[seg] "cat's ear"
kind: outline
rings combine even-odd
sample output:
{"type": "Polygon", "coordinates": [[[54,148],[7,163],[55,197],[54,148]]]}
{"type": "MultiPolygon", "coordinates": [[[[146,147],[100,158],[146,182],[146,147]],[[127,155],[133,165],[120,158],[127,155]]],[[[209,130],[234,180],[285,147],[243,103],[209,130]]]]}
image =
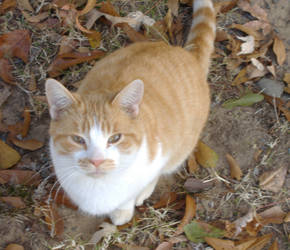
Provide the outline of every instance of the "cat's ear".
{"type": "Polygon", "coordinates": [[[113,100],[113,104],[117,104],[126,112],[132,117],[134,118],[138,115],[139,111],[139,106],[142,100],[144,92],[144,84],[142,80],[138,79],[133,81],[121,90],[113,100]]]}
{"type": "Polygon", "coordinates": [[[59,118],[61,112],[68,107],[74,102],[74,98],[70,92],[59,82],[53,79],[47,79],[45,85],[46,93],[47,101],[48,99],[49,109],[50,115],[53,120],[55,120],[59,118]]]}

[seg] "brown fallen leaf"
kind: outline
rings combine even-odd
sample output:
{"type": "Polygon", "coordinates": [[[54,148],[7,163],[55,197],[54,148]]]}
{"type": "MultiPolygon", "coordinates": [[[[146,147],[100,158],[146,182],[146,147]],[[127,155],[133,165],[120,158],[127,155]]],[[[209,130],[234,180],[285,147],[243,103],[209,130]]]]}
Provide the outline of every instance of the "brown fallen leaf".
{"type": "Polygon", "coordinates": [[[250,246],[248,249],[249,250],[259,250],[263,249],[264,246],[271,240],[272,236],[272,234],[267,234],[265,235],[264,235],[260,237],[258,237],[256,241],[251,245],[250,246]]]}
{"type": "Polygon", "coordinates": [[[275,206],[273,207],[268,209],[258,214],[261,218],[261,222],[264,224],[274,223],[275,224],[282,224],[286,215],[286,213],[282,210],[280,206],[275,206]]]}
{"type": "Polygon", "coordinates": [[[40,182],[40,177],[38,173],[30,170],[0,170],[0,178],[5,182],[0,184],[3,184],[7,183],[12,184],[31,185],[38,185],[40,182]]]}
{"type": "Polygon", "coordinates": [[[166,242],[163,242],[157,246],[158,247],[154,250],[169,250],[173,249],[173,243],[165,241],[166,242]]]}
{"type": "Polygon", "coordinates": [[[229,0],[231,1],[226,1],[214,2],[214,6],[216,14],[217,13],[225,13],[234,8],[237,4],[238,0],[229,0]]]}
{"type": "Polygon", "coordinates": [[[287,167],[282,167],[278,169],[273,171],[268,171],[263,174],[259,177],[259,184],[262,189],[271,191],[275,192],[279,192],[281,189],[284,183],[285,178],[287,171],[287,167]]]}
{"type": "Polygon", "coordinates": [[[290,222],[290,212],[288,212],[284,219],[284,222],[290,222]]]}
{"type": "Polygon", "coordinates": [[[220,29],[219,28],[216,32],[215,42],[226,41],[224,40],[229,40],[229,36],[227,32],[224,30],[220,29]]]}
{"type": "Polygon", "coordinates": [[[13,143],[15,145],[19,147],[27,150],[34,151],[39,149],[43,147],[44,145],[44,143],[35,139],[20,140],[16,138],[12,138],[11,140],[13,143]]]}
{"type": "Polygon", "coordinates": [[[285,73],[283,80],[283,81],[287,83],[287,85],[284,89],[284,91],[288,93],[289,95],[290,93],[290,73],[285,73]]]}
{"type": "Polygon", "coordinates": [[[11,167],[17,163],[19,161],[21,157],[19,153],[15,150],[9,146],[1,140],[0,141],[0,169],[6,169],[11,167]]]}
{"type": "Polygon", "coordinates": [[[216,238],[208,237],[204,237],[205,241],[216,250],[233,250],[237,249],[235,247],[234,241],[228,240],[224,240],[216,238]]]}
{"type": "Polygon", "coordinates": [[[209,167],[213,168],[217,166],[216,165],[218,161],[218,156],[216,152],[211,149],[211,148],[201,141],[199,141],[197,145],[195,153],[195,157],[198,163],[202,166],[206,168],[209,167]]]}
{"type": "Polygon", "coordinates": [[[257,41],[262,40],[263,38],[263,36],[258,32],[241,24],[232,24],[229,28],[233,29],[237,29],[245,33],[250,36],[251,36],[257,41]]]}
{"type": "Polygon", "coordinates": [[[278,64],[281,65],[285,62],[286,58],[286,51],[285,46],[282,40],[277,36],[274,39],[273,50],[276,56],[278,64]]]}
{"type": "Polygon", "coordinates": [[[176,192],[168,192],[170,193],[166,193],[158,202],[156,202],[153,206],[154,209],[158,209],[164,207],[165,207],[174,202],[175,200],[176,202],[177,196],[176,192]]]}
{"type": "Polygon", "coordinates": [[[22,10],[26,10],[31,12],[35,11],[34,10],[29,1],[30,0],[17,0],[17,7],[22,10]]]}
{"type": "MultiPolygon", "coordinates": [[[[64,192],[63,190],[58,191],[54,190],[53,190],[51,194],[51,198],[52,202],[59,206],[63,206],[62,205],[72,209],[76,210],[79,208],[74,204],[73,204],[71,200],[69,198],[64,192]]],[[[49,198],[48,196],[47,199],[49,198]]]]}
{"type": "Polygon", "coordinates": [[[279,245],[277,239],[275,239],[275,240],[270,247],[269,250],[279,250],[279,245]]]}
{"type": "Polygon", "coordinates": [[[0,6],[0,14],[3,14],[7,11],[12,9],[16,7],[16,0],[4,0],[0,6]]]}
{"type": "Polygon", "coordinates": [[[246,82],[250,80],[249,79],[247,75],[247,67],[244,67],[238,74],[234,79],[232,83],[233,86],[236,86],[246,82]]]}
{"type": "Polygon", "coordinates": [[[254,17],[265,22],[268,22],[267,14],[268,13],[257,4],[259,3],[257,3],[253,5],[250,4],[249,1],[245,1],[243,0],[238,2],[238,7],[239,7],[244,11],[248,12],[254,17]]]}
{"type": "Polygon", "coordinates": [[[279,111],[283,112],[283,113],[288,121],[290,122],[290,113],[289,108],[290,102],[285,103],[285,101],[280,98],[275,98],[275,102],[274,99],[274,98],[263,93],[264,96],[266,101],[271,104],[276,108],[278,108],[279,111]]]}
{"type": "Polygon", "coordinates": [[[4,58],[0,58],[0,76],[6,83],[15,84],[14,82],[14,78],[11,72],[13,69],[13,68],[8,59],[4,58]]]}
{"type": "Polygon", "coordinates": [[[18,244],[12,244],[14,243],[10,244],[4,249],[7,250],[24,250],[24,247],[18,244]]]}
{"type": "Polygon", "coordinates": [[[210,188],[213,186],[213,182],[205,182],[199,179],[192,178],[188,178],[184,184],[184,188],[187,192],[191,192],[196,193],[201,192],[210,188]]]}
{"type": "Polygon", "coordinates": [[[30,47],[31,42],[29,32],[26,30],[16,30],[8,33],[6,33],[0,36],[0,61],[1,59],[0,65],[5,68],[1,70],[0,69],[1,78],[8,83],[13,83],[13,76],[11,75],[11,71],[12,67],[7,59],[8,58],[13,57],[17,57],[21,59],[26,63],[28,62],[30,47]]]}
{"type": "Polygon", "coordinates": [[[0,197],[0,201],[4,202],[8,204],[13,207],[21,209],[26,207],[24,202],[23,201],[20,197],[14,197],[9,196],[5,197],[0,197]]]}
{"type": "Polygon", "coordinates": [[[43,12],[39,14],[34,16],[30,15],[28,11],[23,10],[22,13],[26,20],[31,23],[38,23],[43,21],[47,18],[49,17],[49,12],[47,11],[48,12],[43,12]]]}
{"type": "Polygon", "coordinates": [[[22,137],[26,137],[28,133],[30,125],[31,120],[30,111],[28,108],[25,108],[23,112],[23,119],[24,117],[22,132],[21,130],[21,135],[22,137]]]}
{"type": "Polygon", "coordinates": [[[171,9],[171,11],[174,16],[178,16],[179,2],[178,0],[168,0],[168,3],[167,4],[169,9],[171,9]]]}
{"type": "Polygon", "coordinates": [[[151,250],[148,247],[144,247],[135,245],[133,244],[118,243],[116,244],[115,245],[123,250],[151,250]]]}
{"type": "Polygon", "coordinates": [[[229,154],[226,154],[226,158],[229,164],[230,168],[231,177],[235,179],[240,180],[242,176],[242,172],[238,164],[234,158],[229,154]]]}
{"type": "Polygon", "coordinates": [[[196,204],[195,200],[191,195],[187,194],[186,197],[186,205],[184,217],[182,219],[176,230],[175,234],[177,235],[183,233],[184,229],[184,226],[191,222],[191,220],[195,217],[196,211],[196,204]]]}
{"type": "Polygon", "coordinates": [[[41,210],[45,217],[45,220],[50,231],[50,235],[52,238],[57,237],[59,238],[63,233],[64,229],[64,222],[60,215],[58,213],[57,208],[52,204],[47,205],[43,206],[42,210],[41,210]]]}
{"type": "Polygon", "coordinates": [[[253,244],[257,239],[255,238],[246,239],[248,238],[241,240],[237,242],[235,242],[235,248],[236,246],[235,250],[247,250],[249,246],[253,244]]]}
{"type": "Polygon", "coordinates": [[[271,31],[272,33],[272,27],[269,23],[262,21],[258,20],[254,20],[249,22],[248,22],[244,24],[243,25],[243,26],[256,31],[262,30],[263,35],[268,35],[271,31]]]}
{"type": "Polygon", "coordinates": [[[94,49],[100,46],[102,38],[102,36],[100,32],[96,31],[95,31],[91,33],[86,35],[88,38],[90,44],[93,49],[94,49]]]}
{"type": "Polygon", "coordinates": [[[49,75],[51,77],[55,77],[63,73],[62,72],[62,71],[74,65],[92,60],[101,58],[105,54],[103,51],[99,50],[95,50],[88,53],[84,53],[74,52],[62,54],[57,56],[48,69],[49,75]]]}
{"type": "Polygon", "coordinates": [[[193,152],[192,155],[191,153],[187,160],[187,164],[189,173],[191,173],[191,174],[196,172],[199,168],[198,164],[197,163],[195,157],[193,152]]]}

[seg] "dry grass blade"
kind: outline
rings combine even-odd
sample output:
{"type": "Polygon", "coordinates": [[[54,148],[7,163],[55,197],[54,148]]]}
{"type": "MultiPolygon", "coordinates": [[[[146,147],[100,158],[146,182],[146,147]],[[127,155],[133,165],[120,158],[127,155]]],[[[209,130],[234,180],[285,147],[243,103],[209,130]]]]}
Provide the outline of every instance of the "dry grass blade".
{"type": "Polygon", "coordinates": [[[50,230],[51,237],[59,237],[63,234],[64,228],[64,222],[62,218],[60,216],[57,211],[57,209],[54,205],[50,204],[51,205],[46,205],[44,206],[42,211],[44,214],[47,225],[50,230]]]}
{"type": "Polygon", "coordinates": [[[195,200],[191,195],[187,194],[186,197],[186,205],[185,212],[184,216],[181,221],[177,228],[176,233],[176,235],[183,233],[184,229],[184,226],[191,222],[191,221],[194,217],[196,213],[196,204],[195,200]]]}

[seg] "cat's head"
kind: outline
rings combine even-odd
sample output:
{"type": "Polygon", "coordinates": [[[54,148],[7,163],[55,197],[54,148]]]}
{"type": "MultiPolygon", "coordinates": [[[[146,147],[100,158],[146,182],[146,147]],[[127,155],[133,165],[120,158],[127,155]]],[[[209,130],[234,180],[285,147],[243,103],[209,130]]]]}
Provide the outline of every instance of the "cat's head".
{"type": "Polygon", "coordinates": [[[55,168],[61,168],[74,169],[92,177],[102,175],[119,168],[125,167],[126,163],[132,154],[137,151],[142,141],[142,134],[135,125],[139,117],[139,109],[143,96],[144,89],[142,80],[136,80],[130,83],[117,93],[105,94],[98,93],[82,95],[76,93],[72,93],[68,90],[60,83],[52,79],[46,80],[46,94],[48,101],[51,120],[50,128],[51,144],[54,154],[52,154],[54,158],[55,168]]]}

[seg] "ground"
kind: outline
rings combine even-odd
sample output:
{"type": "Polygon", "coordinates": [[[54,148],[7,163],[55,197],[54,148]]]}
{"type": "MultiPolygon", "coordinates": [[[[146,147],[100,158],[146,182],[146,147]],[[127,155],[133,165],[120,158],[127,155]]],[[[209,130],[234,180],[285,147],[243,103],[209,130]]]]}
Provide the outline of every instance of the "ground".
{"type": "MultiPolygon", "coordinates": [[[[189,173],[185,163],[178,174],[162,178],[152,197],[146,203],[147,210],[138,209],[137,213],[140,220],[137,224],[133,224],[104,239],[95,249],[119,249],[117,244],[125,249],[131,244],[153,249],[162,242],[161,238],[169,238],[174,236],[175,229],[184,213],[184,206],[176,210],[169,206],[158,209],[151,208],[167,191],[177,192],[180,199],[184,199],[183,182],[190,177],[202,179],[214,179],[214,187],[194,195],[197,206],[196,218],[206,222],[221,220],[234,221],[246,214],[252,207],[262,210],[272,205],[280,205],[285,213],[290,211],[289,197],[290,175],[286,175],[284,184],[279,192],[264,191],[259,186],[259,178],[264,172],[284,167],[289,167],[289,123],[282,113],[277,114],[274,107],[265,100],[247,107],[224,108],[222,104],[230,98],[240,96],[244,89],[232,86],[234,70],[230,71],[225,66],[221,58],[214,58],[209,75],[209,83],[211,88],[212,102],[209,118],[201,137],[202,141],[212,148],[219,155],[219,160],[214,171],[202,168],[195,173],[189,173]],[[225,154],[233,156],[238,163],[243,173],[242,181],[232,180],[225,154]],[[221,179],[216,178],[216,173],[221,179]]],[[[46,104],[35,97],[44,96],[44,84],[49,66],[57,54],[63,29],[57,22],[49,32],[26,21],[18,9],[13,9],[0,15],[0,35],[16,29],[29,29],[32,41],[29,62],[25,64],[19,59],[12,60],[17,85],[9,85],[0,78],[0,89],[10,93],[6,101],[0,104],[3,124],[12,125],[21,121],[24,106],[31,110],[31,124],[27,139],[34,138],[44,143],[44,147],[35,151],[30,151],[14,146],[21,155],[21,161],[13,168],[37,171],[46,182],[43,186],[53,188],[48,178],[52,173],[48,147],[48,138],[49,116],[46,104]],[[36,88],[31,91],[30,86],[36,80],[36,88]]],[[[26,249],[80,249],[84,246],[91,250],[86,244],[97,230],[103,218],[89,217],[65,206],[61,206],[56,209],[64,222],[64,233],[51,238],[51,229],[45,224],[50,223],[35,212],[36,208],[42,206],[36,196],[43,193],[42,184],[37,187],[5,184],[0,187],[0,196],[21,196],[27,207],[19,210],[0,202],[0,230],[1,234],[0,247],[4,249],[9,243],[18,243],[26,249]]],[[[290,6],[287,0],[258,0],[259,6],[267,11],[269,21],[286,46],[286,60],[281,67],[275,63],[277,79],[281,81],[285,73],[290,71],[290,29],[289,22],[290,6]]],[[[122,15],[132,11],[139,10],[156,20],[165,16],[167,9],[165,1],[130,2],[126,1],[110,1],[122,15]]],[[[106,28],[102,33],[104,41],[101,45],[108,53],[126,44],[128,40],[120,28],[106,28]]],[[[86,62],[78,66],[73,66],[57,77],[71,89],[75,88],[74,83],[78,82],[92,66],[93,62],[86,62]]],[[[279,249],[289,249],[289,223],[271,224],[264,227],[260,234],[272,233],[279,243],[279,249]]],[[[218,25],[224,27],[234,22],[239,23],[243,18],[239,9],[235,8],[220,16],[218,25]]],[[[205,249],[207,245],[203,243],[194,243],[184,239],[174,245],[173,249],[205,249]]],[[[88,40],[77,30],[64,31],[80,43],[80,47],[89,47],[88,40]]],[[[1,139],[5,141],[8,133],[0,131],[1,139]]],[[[37,1],[31,6],[37,10],[37,3],[43,1],[37,1]]],[[[254,83],[247,86],[255,90],[254,83]]],[[[275,60],[274,55],[269,55],[270,60],[275,60]]],[[[105,25],[99,22],[98,27],[105,25]]]]}

